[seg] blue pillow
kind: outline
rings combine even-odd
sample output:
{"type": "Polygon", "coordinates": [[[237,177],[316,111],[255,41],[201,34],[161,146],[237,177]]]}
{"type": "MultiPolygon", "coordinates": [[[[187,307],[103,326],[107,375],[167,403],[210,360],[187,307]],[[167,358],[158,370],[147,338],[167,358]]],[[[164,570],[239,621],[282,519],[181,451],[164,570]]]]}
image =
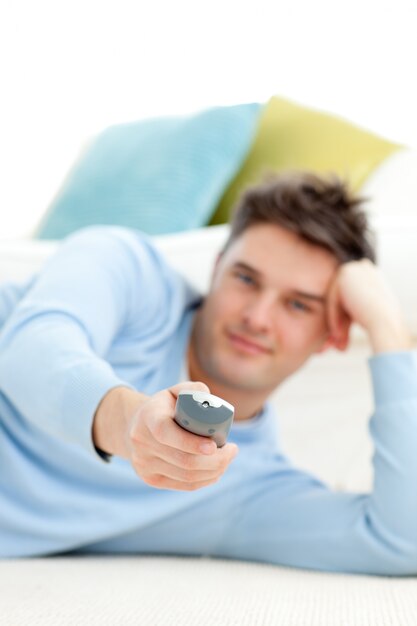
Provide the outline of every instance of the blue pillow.
{"type": "Polygon", "coordinates": [[[255,135],[262,105],[254,103],[234,106],[213,108],[191,116],[159,118],[114,126],[103,131],[70,173],[61,190],[42,221],[35,236],[42,239],[59,239],[79,228],[94,224],[116,224],[140,229],[149,234],[169,233],[200,227],[208,223],[226,187],[238,170],[250,147],[255,135]]]}

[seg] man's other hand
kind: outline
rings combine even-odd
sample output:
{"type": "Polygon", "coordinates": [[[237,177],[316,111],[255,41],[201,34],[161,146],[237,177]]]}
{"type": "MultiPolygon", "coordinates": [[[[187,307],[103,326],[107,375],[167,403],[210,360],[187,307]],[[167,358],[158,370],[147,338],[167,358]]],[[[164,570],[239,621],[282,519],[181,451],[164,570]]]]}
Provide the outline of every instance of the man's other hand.
{"type": "Polygon", "coordinates": [[[380,269],[368,259],[363,259],[358,261],[351,261],[340,266],[329,290],[327,305],[327,314],[329,333],[333,340],[334,345],[340,350],[346,349],[349,339],[349,330],[353,321],[359,324],[368,334],[374,353],[382,352],[407,350],[411,348],[411,340],[410,333],[406,326],[398,301],[385,279],[380,269]]]}

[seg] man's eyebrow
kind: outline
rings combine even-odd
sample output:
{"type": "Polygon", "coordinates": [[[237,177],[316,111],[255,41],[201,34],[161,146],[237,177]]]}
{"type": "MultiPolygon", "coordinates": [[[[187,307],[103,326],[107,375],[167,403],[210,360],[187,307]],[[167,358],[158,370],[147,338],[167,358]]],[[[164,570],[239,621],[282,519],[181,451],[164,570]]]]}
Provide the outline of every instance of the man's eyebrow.
{"type": "Polygon", "coordinates": [[[309,293],[301,291],[295,290],[293,293],[299,297],[305,299],[312,300],[323,304],[327,301],[326,300],[325,296],[314,294],[309,293]]]}
{"type": "Polygon", "coordinates": [[[251,266],[245,263],[245,262],[238,261],[233,264],[233,267],[235,267],[243,269],[252,273],[259,276],[262,276],[262,273],[258,270],[251,266]]]}
{"type": "MultiPolygon", "coordinates": [[[[320,295],[302,291],[300,290],[293,290],[293,294],[299,297],[307,300],[311,300],[320,303],[325,303],[327,298],[323,295],[320,295]]],[[[244,262],[238,261],[234,263],[234,268],[240,268],[251,273],[260,277],[262,276],[262,273],[258,270],[244,262]]]]}

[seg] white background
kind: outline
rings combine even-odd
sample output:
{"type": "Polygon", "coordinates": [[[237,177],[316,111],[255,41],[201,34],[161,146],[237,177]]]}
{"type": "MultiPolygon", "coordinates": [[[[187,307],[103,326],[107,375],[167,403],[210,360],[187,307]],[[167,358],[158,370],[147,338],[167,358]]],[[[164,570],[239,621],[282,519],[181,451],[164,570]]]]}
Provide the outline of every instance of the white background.
{"type": "Polygon", "coordinates": [[[279,94],[299,102],[346,117],[393,140],[417,146],[417,91],[416,84],[417,26],[415,0],[339,2],[335,0],[241,1],[127,1],[0,0],[1,113],[0,118],[0,239],[30,235],[87,138],[108,124],[157,115],[185,113],[209,106],[254,101],[266,102],[272,94],[279,94]]]}

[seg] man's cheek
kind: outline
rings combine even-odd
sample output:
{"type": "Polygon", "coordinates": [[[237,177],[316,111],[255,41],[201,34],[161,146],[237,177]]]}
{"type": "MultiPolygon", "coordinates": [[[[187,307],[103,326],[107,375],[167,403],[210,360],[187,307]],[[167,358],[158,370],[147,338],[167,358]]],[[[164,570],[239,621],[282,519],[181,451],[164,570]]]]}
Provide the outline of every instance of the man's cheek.
{"type": "Polygon", "coordinates": [[[281,345],[291,351],[304,352],[315,347],[317,343],[321,341],[324,335],[324,329],[322,326],[312,325],[297,325],[297,327],[287,328],[285,332],[281,334],[281,345]]]}
{"type": "Polygon", "coordinates": [[[234,306],[229,303],[227,305],[219,303],[219,304],[213,312],[213,314],[217,320],[225,325],[236,323],[236,320],[240,320],[240,315],[239,308],[234,306]]]}
{"type": "Polygon", "coordinates": [[[323,337],[328,332],[327,321],[325,316],[320,314],[321,315],[311,315],[305,322],[304,328],[306,336],[309,336],[311,339],[323,337]]]}

